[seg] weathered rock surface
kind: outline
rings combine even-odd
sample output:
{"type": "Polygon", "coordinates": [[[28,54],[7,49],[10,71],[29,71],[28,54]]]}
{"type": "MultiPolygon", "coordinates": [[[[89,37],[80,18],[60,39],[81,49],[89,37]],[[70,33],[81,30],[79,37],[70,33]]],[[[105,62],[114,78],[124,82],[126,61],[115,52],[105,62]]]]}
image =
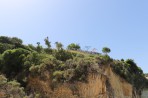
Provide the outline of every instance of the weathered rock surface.
{"type": "MultiPolygon", "coordinates": [[[[88,76],[88,81],[87,83],[83,82],[65,83],[60,84],[56,84],[56,87],[52,88],[51,85],[52,84],[49,76],[45,77],[48,79],[44,80],[43,80],[39,78],[33,78],[31,77],[29,81],[30,81],[28,87],[29,87],[33,90],[41,92],[48,98],[139,98],[135,91],[134,90],[131,84],[130,84],[123,79],[121,78],[112,71],[111,67],[108,66],[107,68],[103,69],[103,71],[101,74],[97,73],[90,73],[88,76]]],[[[148,92],[143,92],[146,93],[148,92]]],[[[142,97],[145,98],[147,97],[142,97]]]]}

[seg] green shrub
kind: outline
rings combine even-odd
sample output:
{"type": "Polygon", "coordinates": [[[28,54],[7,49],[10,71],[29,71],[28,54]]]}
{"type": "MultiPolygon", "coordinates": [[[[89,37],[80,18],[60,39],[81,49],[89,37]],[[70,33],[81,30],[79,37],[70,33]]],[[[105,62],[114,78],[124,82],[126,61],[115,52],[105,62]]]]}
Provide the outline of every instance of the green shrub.
{"type": "Polygon", "coordinates": [[[3,62],[2,71],[8,76],[14,75],[13,76],[17,74],[23,70],[24,67],[25,69],[25,65],[24,64],[26,56],[30,53],[29,51],[21,48],[17,48],[19,49],[8,50],[6,51],[2,54],[4,63],[3,62]]]}
{"type": "Polygon", "coordinates": [[[54,73],[53,71],[53,75],[54,79],[55,79],[59,82],[62,80],[63,76],[63,71],[55,71],[54,73]]]}
{"type": "Polygon", "coordinates": [[[25,59],[25,64],[28,65],[38,65],[42,63],[42,61],[45,57],[45,56],[36,52],[31,52],[33,53],[28,54],[25,59]]]}
{"type": "Polygon", "coordinates": [[[44,49],[45,53],[52,54],[52,49],[48,48],[46,48],[44,49]]]}
{"type": "Polygon", "coordinates": [[[99,57],[103,62],[102,63],[104,64],[112,62],[113,60],[113,59],[109,57],[111,56],[106,55],[99,55],[99,57]]]}
{"type": "Polygon", "coordinates": [[[81,48],[78,44],[72,43],[70,45],[69,44],[67,48],[70,50],[79,50],[81,48]]]}
{"type": "Polygon", "coordinates": [[[22,87],[20,87],[20,83],[18,83],[18,82],[14,80],[15,81],[9,81],[8,83],[7,79],[8,78],[6,78],[2,75],[0,75],[0,89],[1,93],[2,93],[5,95],[0,97],[9,98],[21,98],[25,97],[26,93],[25,95],[24,88],[22,87]]]}
{"type": "Polygon", "coordinates": [[[74,77],[75,73],[75,69],[68,69],[64,71],[64,75],[63,75],[66,81],[69,81],[74,77]]]}
{"type": "Polygon", "coordinates": [[[2,53],[7,50],[10,49],[12,49],[16,46],[9,44],[5,43],[4,45],[4,43],[0,43],[0,53],[2,53]]]}
{"type": "Polygon", "coordinates": [[[31,44],[28,44],[28,47],[31,49],[36,51],[37,50],[36,47],[31,44]]]}
{"type": "Polygon", "coordinates": [[[5,84],[7,83],[7,78],[2,75],[0,75],[0,87],[5,84]]]}
{"type": "Polygon", "coordinates": [[[89,60],[82,58],[74,58],[76,59],[67,60],[65,64],[66,68],[65,66],[66,69],[65,70],[64,76],[66,79],[66,81],[72,81],[70,82],[75,81],[86,81],[88,72],[88,68],[90,67],[90,62],[91,64],[90,60],[89,60]]]}
{"type": "Polygon", "coordinates": [[[72,54],[69,52],[65,50],[61,49],[57,51],[56,49],[53,53],[54,57],[58,60],[65,61],[69,59],[73,58],[72,54]]]}
{"type": "Polygon", "coordinates": [[[29,69],[30,73],[30,75],[34,76],[38,76],[39,74],[39,65],[34,66],[33,64],[29,69]]]}
{"type": "Polygon", "coordinates": [[[119,75],[133,85],[137,90],[137,91],[141,89],[141,87],[142,87],[147,84],[146,83],[143,73],[143,72],[140,67],[138,67],[134,61],[130,59],[125,60],[127,61],[114,61],[114,62],[113,66],[112,66],[115,73],[119,75]]]}

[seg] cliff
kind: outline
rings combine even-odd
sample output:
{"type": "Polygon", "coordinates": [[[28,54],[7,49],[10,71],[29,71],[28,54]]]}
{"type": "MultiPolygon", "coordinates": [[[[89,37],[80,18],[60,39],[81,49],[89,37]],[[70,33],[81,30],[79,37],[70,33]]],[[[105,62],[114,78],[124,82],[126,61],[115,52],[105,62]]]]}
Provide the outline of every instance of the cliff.
{"type": "Polygon", "coordinates": [[[56,84],[56,88],[55,86],[54,89],[51,87],[52,81],[51,83],[50,77],[48,72],[45,72],[46,76],[46,80],[44,80],[38,77],[30,77],[28,87],[31,88],[31,91],[35,91],[40,92],[46,96],[43,97],[52,98],[139,98],[139,96],[138,96],[133,88],[133,86],[117,75],[113,72],[111,67],[109,66],[104,66],[106,67],[102,68],[102,73],[97,73],[99,74],[94,73],[90,73],[87,78],[87,82],[80,82],[68,83],[56,84]]]}
{"type": "Polygon", "coordinates": [[[47,49],[42,47],[38,41],[38,47],[31,45],[24,45],[21,39],[17,38],[13,38],[2,36],[0,38],[0,97],[7,98],[138,98],[148,83],[148,82],[144,76],[142,69],[131,59],[123,60],[125,59],[116,60],[110,57],[107,53],[110,52],[110,49],[105,47],[103,50],[104,54],[97,53],[85,51],[78,51],[77,49],[71,50],[67,50],[63,49],[61,43],[56,42],[56,49],[50,48],[50,43],[46,37],[44,41],[47,45],[47,49]]]}

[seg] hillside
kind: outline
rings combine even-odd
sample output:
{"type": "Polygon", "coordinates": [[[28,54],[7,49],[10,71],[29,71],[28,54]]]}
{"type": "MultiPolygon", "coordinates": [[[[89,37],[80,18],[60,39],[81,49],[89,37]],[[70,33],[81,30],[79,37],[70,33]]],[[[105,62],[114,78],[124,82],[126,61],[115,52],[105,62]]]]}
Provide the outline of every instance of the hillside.
{"type": "Polygon", "coordinates": [[[141,95],[141,91],[145,88],[148,83],[143,72],[140,67],[137,66],[135,62],[131,59],[124,60],[124,59],[120,60],[116,60],[111,58],[108,54],[111,50],[106,47],[103,50],[104,54],[82,51],[77,51],[80,50],[80,46],[73,43],[68,46],[67,49],[63,49],[62,43],[58,42],[55,43],[56,49],[52,48],[48,37],[44,39],[46,48],[41,46],[39,42],[37,42],[37,46],[31,45],[24,45],[22,40],[18,38],[14,37],[13,38],[4,36],[0,36],[0,95],[3,98],[63,98],[121,98],[137,98],[141,95]]]}

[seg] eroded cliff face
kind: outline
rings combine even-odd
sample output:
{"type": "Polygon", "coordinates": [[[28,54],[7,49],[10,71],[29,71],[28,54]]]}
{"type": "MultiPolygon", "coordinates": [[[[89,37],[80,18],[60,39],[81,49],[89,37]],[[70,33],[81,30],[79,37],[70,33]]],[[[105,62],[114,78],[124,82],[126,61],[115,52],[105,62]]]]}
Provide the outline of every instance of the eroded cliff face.
{"type": "MultiPolygon", "coordinates": [[[[112,92],[110,93],[112,93],[114,97],[112,98],[131,98],[134,96],[133,93],[133,89],[132,85],[128,83],[123,79],[119,77],[119,76],[114,73],[110,67],[108,67],[105,71],[105,73],[109,79],[108,78],[111,88],[112,88],[112,92]]],[[[135,98],[137,96],[134,97],[135,98]]]]}
{"type": "Polygon", "coordinates": [[[88,76],[87,83],[81,82],[66,83],[58,84],[53,84],[57,86],[51,86],[53,85],[52,83],[48,72],[45,73],[48,74],[45,80],[40,79],[42,78],[36,77],[30,77],[29,80],[28,89],[29,87],[31,91],[41,92],[44,96],[44,97],[51,98],[139,98],[133,89],[132,85],[128,83],[123,79],[121,78],[112,71],[111,67],[107,66],[108,67],[102,68],[102,72],[100,74],[98,73],[90,73],[88,76]]]}

